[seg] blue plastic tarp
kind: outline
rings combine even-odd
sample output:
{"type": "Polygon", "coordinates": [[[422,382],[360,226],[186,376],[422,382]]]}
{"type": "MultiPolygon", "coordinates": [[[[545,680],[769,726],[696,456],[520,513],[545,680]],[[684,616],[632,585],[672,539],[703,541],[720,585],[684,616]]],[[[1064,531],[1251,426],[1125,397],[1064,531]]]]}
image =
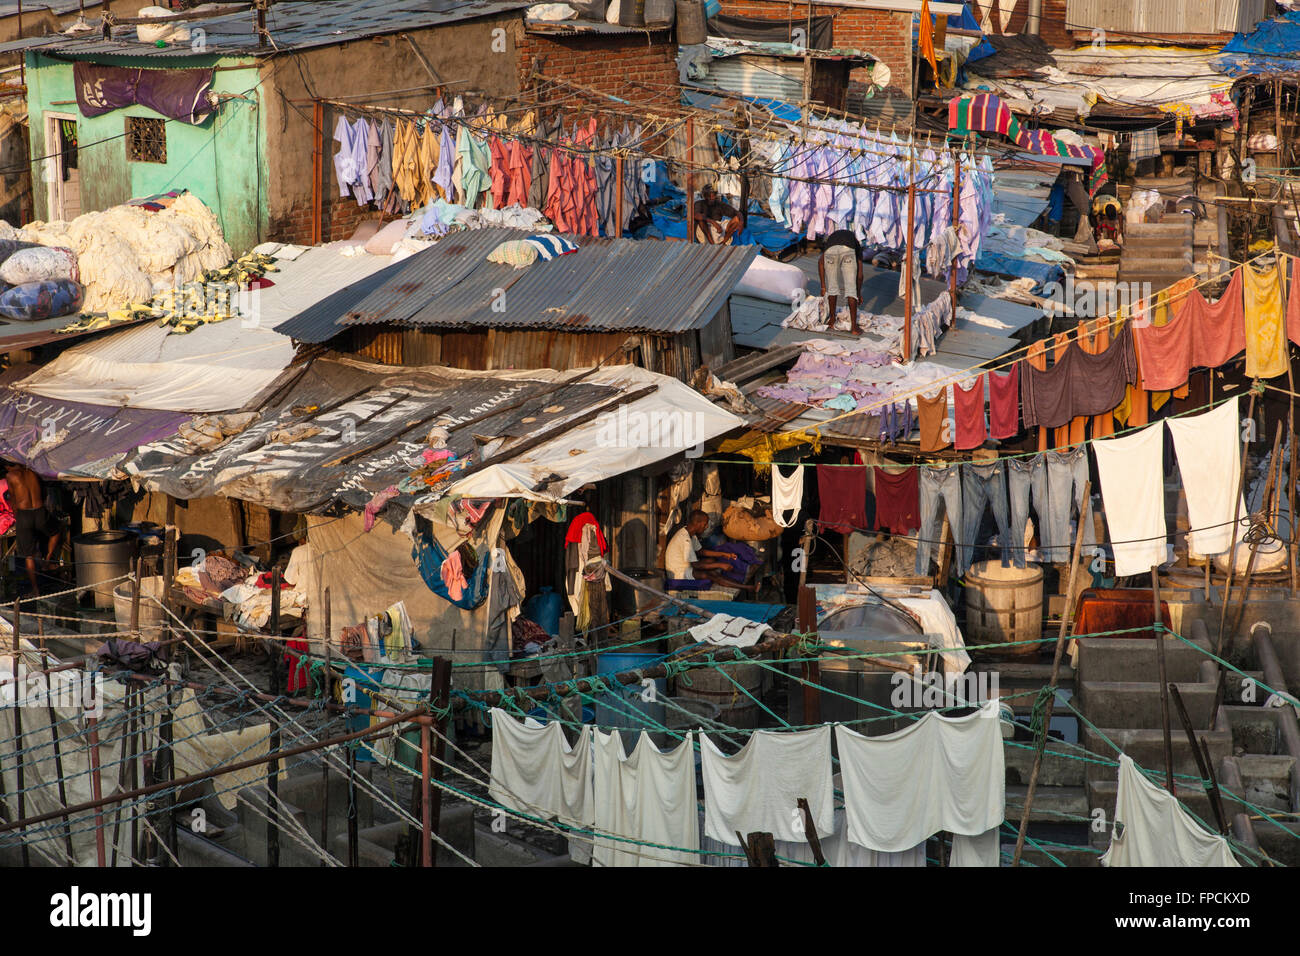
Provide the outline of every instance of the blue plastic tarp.
{"type": "MultiPolygon", "coordinates": [[[[713,613],[723,613],[760,623],[765,623],[773,619],[784,609],[785,605],[723,600],[693,600],[689,602],[704,610],[713,613]]],[[[693,617],[698,616],[687,612],[684,616],[693,617]]]]}
{"type": "Polygon", "coordinates": [[[1260,23],[1254,31],[1235,35],[1223,48],[1221,57],[1214,61],[1214,68],[1230,76],[1288,73],[1300,70],[1300,11],[1290,11],[1277,18],[1260,23]]]}
{"type": "Polygon", "coordinates": [[[1029,277],[1034,279],[1039,290],[1051,282],[1061,282],[1064,276],[1064,271],[1060,265],[1039,262],[1034,260],[1020,259],[1003,254],[981,251],[973,264],[977,270],[1018,278],[1029,277]]]}
{"type": "Polygon", "coordinates": [[[971,11],[969,2],[963,3],[963,12],[959,14],[948,15],[947,29],[979,30],[980,26],[971,11]]]}
{"type": "MultiPolygon", "coordinates": [[[[635,233],[635,238],[670,238],[685,239],[687,235],[684,192],[672,182],[662,161],[656,161],[653,177],[647,181],[648,199],[655,204],[650,207],[653,225],[643,227],[635,233]]],[[[778,253],[799,242],[802,237],[782,226],[762,212],[762,207],[757,201],[751,199],[747,228],[732,238],[734,245],[758,245],[767,253],[778,253]]]]}

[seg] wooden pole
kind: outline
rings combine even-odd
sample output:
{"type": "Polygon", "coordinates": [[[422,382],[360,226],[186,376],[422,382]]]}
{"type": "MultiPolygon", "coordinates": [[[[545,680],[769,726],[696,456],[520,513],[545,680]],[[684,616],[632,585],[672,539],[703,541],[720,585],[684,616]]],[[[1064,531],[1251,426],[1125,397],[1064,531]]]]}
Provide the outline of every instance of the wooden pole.
{"type": "Polygon", "coordinates": [[[421,782],[422,866],[430,869],[433,865],[433,849],[431,812],[430,757],[430,727],[426,724],[421,724],[421,782]]]}
{"type": "MultiPolygon", "coordinates": [[[[1249,441],[1243,443],[1234,511],[1228,569],[1222,599],[1220,620],[1215,649],[1216,656],[1221,656],[1230,591],[1236,564],[1237,542],[1246,468],[1248,461],[1249,441]]],[[[1256,393],[1252,390],[1248,407],[1247,419],[1253,423],[1256,393]]]]}
{"type": "MultiPolygon", "coordinates": [[[[64,777],[61,749],[61,735],[58,729],[58,721],[53,704],[53,694],[52,679],[49,667],[48,654],[43,648],[41,654],[43,675],[46,691],[46,713],[50,728],[51,740],[57,778],[57,789],[60,807],[67,807],[66,783],[64,777]]],[[[68,815],[65,813],[62,819],[64,830],[65,850],[70,865],[74,865],[75,858],[68,815]]],[[[128,705],[128,728],[131,714],[128,705]]],[[[114,841],[114,855],[116,855],[116,835],[114,841]]],[[[121,776],[119,772],[119,789],[121,786],[121,776]]],[[[130,693],[128,689],[128,703],[130,693]]]]}
{"type": "Polygon", "coordinates": [[[348,755],[348,787],[347,828],[348,866],[352,868],[359,868],[358,819],[356,781],[356,745],[349,745],[347,749],[348,755]]]}
{"type": "Polygon", "coordinates": [[[776,857],[774,836],[770,833],[764,832],[754,832],[749,834],[747,839],[736,832],[745,851],[749,867],[776,867],[780,865],[776,857]]]}
{"type": "Polygon", "coordinates": [[[1165,637],[1160,591],[1158,565],[1152,565],[1151,570],[1154,615],[1153,624],[1156,641],[1158,677],[1160,684],[1161,716],[1166,772],[1166,788],[1170,794],[1175,794],[1173,775],[1173,761],[1169,704],[1169,691],[1166,668],[1165,637]]]}
{"type": "Polygon", "coordinates": [[[691,243],[695,242],[696,221],[695,216],[695,176],[694,172],[695,156],[695,119],[689,118],[686,124],[687,154],[686,195],[687,241],[691,243]]]}
{"type": "Polygon", "coordinates": [[[801,812],[804,825],[804,833],[812,851],[815,864],[820,867],[827,865],[815,826],[810,806],[806,798],[800,797],[796,803],[801,812]]]}
{"type": "MultiPolygon", "coordinates": [[[[268,764],[267,788],[269,793],[267,831],[267,866],[279,868],[279,837],[278,788],[279,762],[277,757],[268,764]]],[[[272,570],[271,612],[269,621],[271,634],[278,636],[280,629],[280,571],[278,566],[272,570]]],[[[282,653],[277,642],[273,640],[267,644],[272,656],[269,680],[271,696],[277,696],[280,691],[280,670],[279,665],[282,653]]],[[[278,753],[281,741],[281,729],[273,714],[270,718],[272,725],[270,749],[273,756],[278,753]]]]}
{"type": "MultiPolygon", "coordinates": [[[[960,237],[961,157],[958,151],[954,164],[954,179],[952,199],[952,225],[960,237]]],[[[956,314],[957,304],[957,260],[960,247],[960,241],[950,262],[949,291],[953,313],[956,314]]]]}
{"type": "Polygon", "coordinates": [[[1180,692],[1175,683],[1169,682],[1168,687],[1169,694],[1174,703],[1187,738],[1201,778],[1205,783],[1211,808],[1221,833],[1227,833],[1227,824],[1222,805],[1218,798],[1217,789],[1210,791],[1210,773],[1205,757],[1202,753],[1180,692]]]}
{"type": "MultiPolygon", "coordinates": [[[[820,668],[819,661],[801,661],[803,708],[803,725],[821,724],[821,709],[820,668]]],[[[815,589],[805,585],[798,591],[798,619],[800,631],[806,635],[815,635],[817,631],[815,589]]]]}
{"type": "Polygon", "coordinates": [[[909,173],[907,231],[905,273],[905,318],[903,342],[903,363],[910,362],[912,354],[912,321],[914,305],[913,300],[913,265],[915,237],[914,230],[916,191],[913,168],[910,161],[908,165],[909,173]]]}
{"type": "Polygon", "coordinates": [[[132,584],[132,592],[130,618],[130,628],[132,639],[136,641],[140,641],[140,604],[142,581],[143,556],[137,553],[134,564],[134,578],[132,584]]]}
{"type": "MultiPolygon", "coordinates": [[[[431,730],[437,736],[433,741],[433,755],[435,762],[430,774],[430,780],[441,782],[445,773],[447,734],[450,709],[451,660],[437,656],[433,662],[432,705],[436,720],[431,730]]],[[[432,843],[432,835],[440,830],[440,821],[442,789],[438,786],[426,797],[430,826],[430,846],[432,843]]],[[[437,866],[437,855],[431,849],[431,866],[437,866]]]]}
{"type": "MultiPolygon", "coordinates": [[[[1053,666],[1049,684],[1050,694],[1044,707],[1042,743],[1036,749],[1019,826],[1012,866],[1019,866],[1026,837],[1043,756],[1049,735],[1065,642],[1065,637],[1070,621],[1071,602],[1085,527],[1084,517],[1081,513],[1076,533],[1068,585],[1068,592],[1055,647],[1053,666]]],[[[1091,479],[1084,486],[1083,501],[1088,502],[1091,494],[1091,479]]]]}
{"type": "Polygon", "coordinates": [[[312,227],[312,245],[318,245],[322,242],[323,222],[323,146],[324,136],[323,132],[324,120],[322,99],[313,98],[313,121],[314,129],[312,197],[313,208],[312,227]]]}
{"type": "MultiPolygon", "coordinates": [[[[1292,597],[1296,596],[1299,576],[1297,566],[1297,541],[1295,515],[1296,455],[1295,401],[1288,401],[1288,442],[1289,458],[1286,475],[1288,514],[1288,563],[1292,597]]],[[[1288,378],[1288,390],[1295,395],[1293,360],[1290,341],[1286,343],[1288,358],[1287,370],[1288,378]]]]}
{"type": "Polygon", "coordinates": [[[615,160],[615,187],[614,191],[615,237],[622,237],[624,224],[623,197],[624,173],[624,157],[620,153],[615,160]]]}
{"type": "MultiPolygon", "coordinates": [[[[21,682],[15,685],[15,697],[17,705],[13,708],[15,753],[20,754],[25,750],[22,714],[24,701],[20,698],[23,692],[21,682]]],[[[21,626],[20,615],[20,601],[15,599],[13,609],[13,670],[16,676],[22,664],[20,637],[21,626]]],[[[24,760],[20,755],[16,761],[17,807],[17,818],[24,819],[26,812],[24,760]]],[[[24,833],[21,845],[21,860],[24,868],[30,866],[30,852],[24,833]]]]}

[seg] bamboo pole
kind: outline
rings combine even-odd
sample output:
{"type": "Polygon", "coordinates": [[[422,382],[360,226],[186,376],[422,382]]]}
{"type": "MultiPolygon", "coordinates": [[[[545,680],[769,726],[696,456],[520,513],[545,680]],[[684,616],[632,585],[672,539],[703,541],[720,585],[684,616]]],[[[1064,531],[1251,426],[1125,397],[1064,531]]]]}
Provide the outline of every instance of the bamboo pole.
{"type": "Polygon", "coordinates": [[[1166,665],[1165,634],[1161,604],[1158,565],[1152,565],[1151,570],[1154,621],[1153,626],[1156,642],[1158,678],[1160,685],[1161,715],[1166,775],[1166,789],[1171,795],[1175,794],[1170,714],[1169,709],[1169,691],[1166,665]]]}
{"type": "MultiPolygon", "coordinates": [[[[1222,597],[1221,612],[1215,650],[1216,656],[1221,656],[1230,591],[1236,564],[1237,544],[1245,476],[1249,450],[1249,441],[1244,441],[1241,455],[1237,489],[1234,505],[1234,516],[1230,541],[1229,564],[1222,597]]],[[[1253,423],[1257,394],[1252,390],[1248,407],[1247,420],[1253,423]]]]}

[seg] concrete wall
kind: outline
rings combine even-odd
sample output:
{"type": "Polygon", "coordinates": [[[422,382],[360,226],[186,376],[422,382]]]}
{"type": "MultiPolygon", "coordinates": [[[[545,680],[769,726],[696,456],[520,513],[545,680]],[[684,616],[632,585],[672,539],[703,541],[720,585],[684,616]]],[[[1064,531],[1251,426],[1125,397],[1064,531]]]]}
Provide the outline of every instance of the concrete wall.
{"type": "MultiPolygon", "coordinates": [[[[267,208],[270,238],[282,241],[310,242],[313,212],[313,97],[332,99],[346,97],[349,102],[422,111],[432,104],[439,81],[459,90],[479,90],[492,95],[509,96],[518,92],[517,49],[523,26],[520,14],[508,14],[411,32],[411,41],[392,35],[321,48],[267,61],[262,67],[266,100],[266,125],[270,139],[267,208]],[[433,77],[411,45],[415,44],[437,76],[433,77]]],[[[324,114],[324,151],[322,172],[324,240],[348,238],[362,219],[379,217],[378,211],[339,194],[332,164],[337,147],[332,138],[339,112],[327,105],[324,114]]]]}
{"type": "MultiPolygon", "coordinates": [[[[834,17],[833,42],[836,47],[855,48],[870,54],[887,65],[892,74],[889,88],[910,95],[912,60],[911,13],[829,6],[813,3],[812,10],[813,16],[830,15],[834,17]]],[[[769,0],[721,0],[722,13],[726,14],[785,21],[807,18],[808,3],[780,3],[769,0]]],[[[871,79],[867,69],[852,71],[850,78],[853,82],[866,83],[871,79]]]]}
{"type": "MultiPolygon", "coordinates": [[[[166,123],[167,163],[132,162],[128,158],[124,133],[127,116],[158,117],[152,110],[135,105],[92,118],[81,117],[75,101],[72,64],[29,53],[27,78],[31,157],[46,156],[45,113],[52,112],[77,116],[82,211],[99,211],[132,198],[182,188],[190,190],[216,212],[226,238],[237,254],[257,244],[265,234],[266,146],[260,117],[265,96],[253,61],[218,61],[212,57],[187,57],[182,59],[183,68],[218,65],[213,82],[214,92],[232,97],[198,127],[174,120],[166,123]]],[[[35,218],[49,219],[48,196],[40,164],[35,167],[34,198],[35,218]]],[[[103,60],[118,66],[158,68],[161,61],[152,58],[113,58],[103,60]]]]}

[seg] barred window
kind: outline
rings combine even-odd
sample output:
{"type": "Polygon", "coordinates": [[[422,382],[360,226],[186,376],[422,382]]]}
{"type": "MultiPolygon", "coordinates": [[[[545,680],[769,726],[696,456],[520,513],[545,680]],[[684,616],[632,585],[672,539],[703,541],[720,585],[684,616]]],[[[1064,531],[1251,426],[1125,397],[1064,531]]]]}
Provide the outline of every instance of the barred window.
{"type": "Polygon", "coordinates": [[[126,138],[128,159],[132,161],[156,163],[167,163],[165,120],[160,119],[140,117],[126,117],[126,138]]]}

